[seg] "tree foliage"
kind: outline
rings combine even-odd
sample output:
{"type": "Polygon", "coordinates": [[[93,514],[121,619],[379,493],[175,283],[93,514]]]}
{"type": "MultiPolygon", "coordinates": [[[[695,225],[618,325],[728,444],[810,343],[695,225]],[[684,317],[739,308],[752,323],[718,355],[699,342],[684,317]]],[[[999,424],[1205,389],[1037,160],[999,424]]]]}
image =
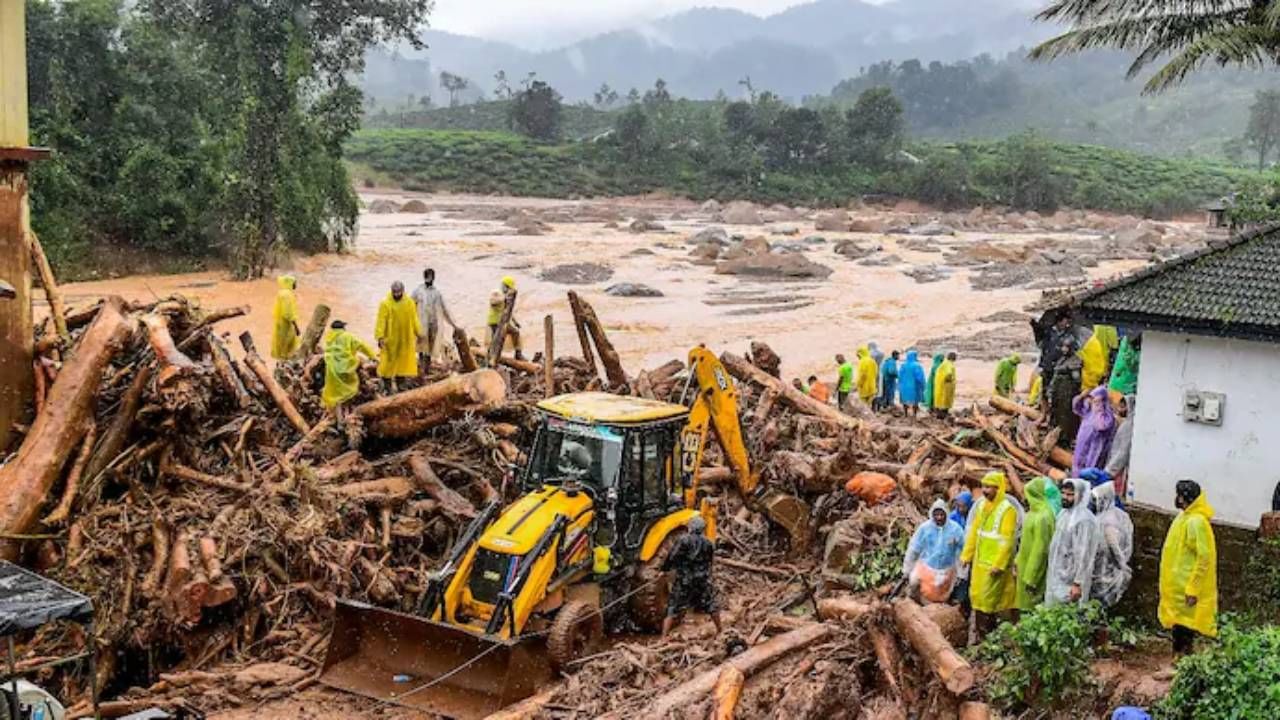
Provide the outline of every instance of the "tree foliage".
{"type": "Polygon", "coordinates": [[[287,248],[310,250],[340,247],[352,236],[358,207],[341,159],[343,142],[357,129],[363,101],[347,78],[361,67],[367,46],[392,38],[410,39],[430,7],[430,0],[375,0],[353,4],[344,0],[262,0],[252,3],[227,3],[216,0],[148,0],[134,4],[113,0],[31,2],[28,16],[33,137],[57,150],[57,161],[37,168],[32,182],[37,225],[57,251],[97,245],[100,241],[198,256],[224,250],[241,276],[260,276],[274,254],[287,248]]]}
{"type": "Polygon", "coordinates": [[[525,89],[515,94],[510,113],[513,127],[522,134],[535,139],[549,142],[557,140],[560,135],[563,111],[563,106],[560,94],[546,82],[534,80],[525,89]]]}
{"type": "Polygon", "coordinates": [[[850,154],[856,162],[875,167],[883,167],[894,153],[901,149],[905,134],[903,106],[887,86],[865,90],[845,116],[850,154]]]}
{"type": "Polygon", "coordinates": [[[1101,606],[1094,601],[1083,606],[1072,604],[1050,606],[1042,605],[1024,614],[1016,625],[1006,623],[990,634],[976,653],[993,671],[987,690],[992,702],[1003,709],[1012,710],[1029,706],[1049,707],[1073,693],[1081,692],[1089,681],[1089,661],[1095,656],[1096,648],[1093,639],[1096,630],[1107,625],[1101,606]]]}
{"type": "Polygon", "coordinates": [[[1223,718],[1254,718],[1273,717],[1280,700],[1280,627],[1270,626],[1247,630],[1227,621],[1222,625],[1219,641],[1201,652],[1184,658],[1178,662],[1173,682],[1167,695],[1154,710],[1158,720],[1217,720],[1223,718]]]}
{"type": "Polygon", "coordinates": [[[1261,90],[1256,93],[1255,101],[1250,108],[1250,115],[1244,138],[1245,144],[1257,154],[1259,171],[1265,169],[1267,160],[1280,142],[1280,91],[1272,90],[1261,90]]]}

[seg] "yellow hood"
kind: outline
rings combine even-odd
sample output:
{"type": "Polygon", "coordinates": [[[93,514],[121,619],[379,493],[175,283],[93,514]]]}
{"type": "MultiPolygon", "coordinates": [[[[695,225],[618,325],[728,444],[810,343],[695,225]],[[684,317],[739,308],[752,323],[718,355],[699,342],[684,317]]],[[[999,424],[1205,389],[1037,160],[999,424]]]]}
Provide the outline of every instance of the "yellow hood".
{"type": "Polygon", "coordinates": [[[512,555],[525,555],[533,548],[557,514],[563,515],[572,523],[592,510],[592,501],[585,492],[578,492],[572,496],[557,486],[544,486],[541,490],[524,496],[506,510],[502,515],[482,536],[479,543],[481,547],[500,553],[512,555]]]}

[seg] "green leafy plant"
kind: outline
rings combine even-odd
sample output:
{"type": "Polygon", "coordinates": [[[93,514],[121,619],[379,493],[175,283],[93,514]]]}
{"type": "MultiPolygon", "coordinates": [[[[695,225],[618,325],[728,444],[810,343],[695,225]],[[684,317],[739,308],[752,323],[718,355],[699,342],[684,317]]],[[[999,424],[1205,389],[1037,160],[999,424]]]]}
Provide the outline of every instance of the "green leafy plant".
{"type": "Polygon", "coordinates": [[[1217,720],[1225,718],[1266,718],[1275,716],[1276,708],[1280,706],[1280,627],[1270,626],[1247,630],[1228,620],[1222,624],[1218,643],[1207,646],[1203,651],[1184,658],[1178,662],[1174,679],[1168,694],[1154,710],[1158,720],[1217,720]]]}
{"type": "Polygon", "coordinates": [[[1095,655],[1094,633],[1107,623],[1101,606],[1094,601],[1083,606],[1071,605],[1042,606],[1023,614],[1018,624],[1003,624],[986,639],[976,652],[977,659],[990,666],[993,671],[987,690],[990,700],[1003,709],[1012,710],[1025,706],[1048,706],[1077,692],[1089,682],[1089,662],[1095,655]]]}
{"type": "Polygon", "coordinates": [[[883,544],[869,551],[850,555],[844,578],[853,591],[860,592],[880,587],[901,577],[902,561],[909,539],[906,535],[900,535],[891,542],[883,544]]]}

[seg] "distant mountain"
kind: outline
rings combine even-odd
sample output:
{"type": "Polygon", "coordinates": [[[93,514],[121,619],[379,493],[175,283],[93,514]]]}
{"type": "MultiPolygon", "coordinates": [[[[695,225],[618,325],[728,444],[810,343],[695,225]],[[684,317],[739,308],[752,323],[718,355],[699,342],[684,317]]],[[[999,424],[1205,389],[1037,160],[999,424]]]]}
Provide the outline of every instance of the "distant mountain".
{"type": "Polygon", "coordinates": [[[985,52],[1000,54],[1045,38],[1053,29],[1031,21],[1038,0],[898,0],[877,6],[861,0],[813,0],[764,18],[737,10],[712,7],[698,8],[594,36],[555,50],[534,53],[508,44],[436,31],[423,33],[428,49],[422,52],[399,49],[405,61],[426,61],[437,77],[423,77],[421,65],[405,65],[403,79],[388,75],[387,50],[373,50],[365,84],[375,96],[393,104],[408,95],[442,97],[437,74],[443,70],[469,78],[477,94],[492,94],[495,73],[502,69],[513,84],[533,71],[571,101],[587,100],[604,83],[623,94],[633,87],[644,90],[660,77],[668,81],[674,92],[697,98],[710,98],[722,91],[731,96],[740,94],[739,80],[750,75],[754,87],[797,101],[806,95],[828,91],[840,79],[857,74],[861,67],[884,60],[952,61],[985,52]]]}

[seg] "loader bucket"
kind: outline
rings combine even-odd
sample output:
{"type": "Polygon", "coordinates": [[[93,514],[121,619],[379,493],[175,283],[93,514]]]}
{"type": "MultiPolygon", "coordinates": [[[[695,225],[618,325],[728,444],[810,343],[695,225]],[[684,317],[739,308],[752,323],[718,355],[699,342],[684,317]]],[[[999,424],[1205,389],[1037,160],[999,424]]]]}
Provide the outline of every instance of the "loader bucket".
{"type": "Polygon", "coordinates": [[[335,610],[335,623],[319,682],[331,687],[375,699],[463,720],[479,719],[532,695],[552,679],[543,638],[514,641],[492,640],[443,623],[351,601],[339,600],[335,610]]]}

